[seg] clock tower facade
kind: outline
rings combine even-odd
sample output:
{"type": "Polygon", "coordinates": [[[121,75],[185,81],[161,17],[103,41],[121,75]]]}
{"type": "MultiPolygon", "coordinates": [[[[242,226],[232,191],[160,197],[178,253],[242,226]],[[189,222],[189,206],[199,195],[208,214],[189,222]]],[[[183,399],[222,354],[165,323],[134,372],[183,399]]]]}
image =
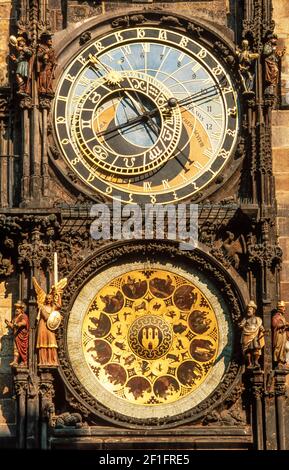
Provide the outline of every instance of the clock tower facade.
{"type": "Polygon", "coordinates": [[[103,1],[19,0],[13,7],[7,38],[8,69],[1,88],[1,250],[1,353],[3,361],[0,433],[0,447],[70,449],[72,440],[81,449],[106,449],[134,447],[164,449],[285,449],[289,447],[287,423],[287,332],[285,278],[280,277],[282,254],[277,235],[278,211],[272,156],[272,126],[286,105],[286,92],[281,74],[281,61],[287,58],[275,31],[272,0],[232,2],[221,0],[199,2],[103,1]]]}

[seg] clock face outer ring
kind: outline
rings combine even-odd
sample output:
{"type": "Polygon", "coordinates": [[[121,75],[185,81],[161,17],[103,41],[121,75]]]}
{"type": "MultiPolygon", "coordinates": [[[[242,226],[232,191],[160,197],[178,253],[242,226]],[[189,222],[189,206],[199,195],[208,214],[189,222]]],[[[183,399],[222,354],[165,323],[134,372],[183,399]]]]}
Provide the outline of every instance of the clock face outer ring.
{"type": "MultiPolygon", "coordinates": [[[[184,194],[184,190],[182,189],[176,192],[177,196],[174,195],[174,199],[176,196],[178,200],[186,198],[192,196],[195,198],[199,195],[201,198],[202,194],[200,193],[207,194],[213,190],[218,189],[213,182],[215,175],[211,180],[203,184],[204,177],[198,179],[201,181],[202,179],[202,183],[197,190],[195,190],[189,194],[184,194]]],[[[232,137],[234,141],[232,145],[232,151],[230,151],[230,155],[225,154],[226,151],[222,153],[222,158],[226,160],[226,166],[222,169],[222,173],[226,173],[226,178],[223,178],[224,182],[228,180],[228,173],[232,172],[236,167],[237,163],[232,161],[231,156],[233,153],[233,148],[236,144],[236,138],[232,137]],[[231,162],[229,165],[229,161],[231,162]]],[[[162,194],[160,198],[158,195],[157,199],[161,199],[156,201],[154,199],[147,202],[166,203],[172,201],[172,199],[169,199],[162,194]],[[164,198],[168,200],[160,200],[164,198]]],[[[109,190],[108,193],[106,187],[102,185],[104,187],[100,191],[104,197],[110,198],[115,196],[109,190]]],[[[212,49],[206,45],[209,51],[213,51],[213,36],[212,39],[212,49]]],[[[226,70],[226,66],[221,59],[220,63],[222,63],[222,67],[226,70]]],[[[79,184],[83,185],[84,183],[79,178],[79,184]]],[[[201,46],[202,40],[197,39],[201,46]]],[[[90,177],[87,173],[87,178],[90,179],[90,177]]],[[[88,187],[89,186],[85,185],[87,191],[88,187]]],[[[132,202],[131,199],[126,202],[132,202]]],[[[159,25],[155,24],[154,26],[156,27],[159,25]]],[[[218,187],[220,183],[218,179],[218,187]]],[[[180,33],[179,29],[177,33],[180,33]]],[[[231,82],[233,82],[231,76],[231,82]]],[[[151,24],[148,22],[147,25],[151,24]]],[[[60,162],[57,162],[57,166],[58,164],[60,162]]],[[[235,130],[231,132],[235,132],[235,130]]],[[[214,167],[215,172],[215,164],[214,167]]],[[[184,32],[181,33],[184,34],[184,32]]],[[[63,167],[63,162],[62,165],[63,167]]]]}
{"type": "MultiPolygon", "coordinates": [[[[196,420],[207,413],[209,409],[217,405],[227,394],[240,373],[240,368],[238,362],[238,350],[234,344],[234,329],[241,319],[242,302],[239,291],[232,278],[221,269],[205,255],[197,249],[186,255],[175,247],[173,243],[169,243],[170,247],[166,247],[155,244],[150,244],[150,255],[155,254],[156,264],[161,268],[167,266],[170,270],[181,273],[188,279],[198,278],[203,279],[201,283],[211,300],[215,297],[216,303],[221,307],[220,311],[225,312],[227,329],[225,333],[227,344],[227,354],[225,353],[225,367],[218,378],[219,382],[212,387],[208,396],[204,396],[197,404],[192,401],[192,406],[178,407],[178,400],[175,404],[176,413],[171,405],[169,413],[163,412],[162,416],[157,417],[153,414],[145,413],[143,419],[131,412],[130,406],[113,406],[118,409],[112,409],[109,404],[99,399],[99,393],[108,393],[100,387],[96,394],[93,389],[89,390],[81,382],[78,372],[74,370],[76,361],[70,357],[73,350],[80,347],[79,338],[71,338],[71,332],[73,328],[80,328],[78,315],[73,314],[73,305],[77,305],[77,297],[83,293],[86,286],[98,277],[105,279],[105,269],[118,269],[125,272],[129,269],[124,265],[136,266],[141,258],[139,251],[146,252],[146,243],[131,243],[127,246],[119,242],[118,247],[105,250],[85,262],[70,278],[63,300],[63,307],[64,321],[57,333],[59,343],[60,373],[67,386],[78,401],[93,415],[97,415],[110,421],[130,427],[146,426],[169,427],[196,420]],[[174,258],[173,264],[164,258],[169,251],[173,254],[174,258]],[[222,283],[227,285],[225,296],[220,294],[222,283]],[[207,278],[210,287],[207,291],[204,286],[207,278]],[[216,275],[218,280],[215,286],[213,280],[216,275]],[[110,261],[112,266],[106,265],[110,261]],[[202,266],[202,272],[198,269],[202,266]],[[188,270],[192,272],[186,274],[188,270]]],[[[146,264],[145,257],[142,266],[146,264]]]]}

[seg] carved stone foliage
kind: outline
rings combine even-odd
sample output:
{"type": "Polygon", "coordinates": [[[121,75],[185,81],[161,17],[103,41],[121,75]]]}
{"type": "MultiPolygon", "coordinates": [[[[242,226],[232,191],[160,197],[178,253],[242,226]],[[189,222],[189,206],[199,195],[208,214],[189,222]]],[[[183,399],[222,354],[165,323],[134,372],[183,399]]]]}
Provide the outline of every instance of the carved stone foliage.
{"type": "Polygon", "coordinates": [[[26,380],[14,380],[14,388],[16,396],[20,396],[25,395],[28,389],[28,385],[26,380]]]}
{"type": "Polygon", "coordinates": [[[278,369],[280,370],[275,370],[274,384],[274,388],[275,396],[284,396],[285,398],[286,392],[286,376],[289,372],[289,370],[287,369],[278,369]]]}
{"type": "Polygon", "coordinates": [[[278,245],[274,245],[266,243],[259,243],[261,244],[252,245],[248,247],[249,259],[249,263],[253,263],[257,262],[259,265],[264,266],[271,268],[275,264],[280,264],[282,257],[282,249],[278,245]]]}
{"type": "Polygon", "coordinates": [[[14,269],[11,259],[7,258],[4,258],[3,254],[1,252],[0,254],[0,277],[2,276],[7,277],[11,275],[13,273],[14,269]]]}
{"type": "Polygon", "coordinates": [[[216,238],[216,228],[215,224],[210,221],[206,221],[202,226],[199,233],[199,240],[210,248],[214,247],[213,246],[213,244],[216,238]]]}
{"type": "Polygon", "coordinates": [[[67,9],[67,18],[68,22],[77,22],[98,14],[101,14],[102,9],[101,8],[101,2],[97,0],[78,0],[77,2],[74,0],[68,0],[67,9]]]}
{"type": "Polygon", "coordinates": [[[26,0],[25,2],[21,2],[19,6],[19,20],[17,21],[18,35],[20,35],[26,32],[27,36],[34,46],[36,42],[37,35],[44,31],[51,29],[49,14],[49,10],[46,5],[46,10],[41,7],[38,0],[26,0]]]}
{"type": "Polygon", "coordinates": [[[39,217],[27,216],[26,220],[30,226],[27,232],[21,232],[22,236],[22,241],[18,246],[18,263],[20,266],[29,265],[39,269],[43,263],[47,263],[47,266],[51,268],[52,266],[53,241],[55,235],[59,228],[59,223],[55,215],[45,217],[39,217]]]}
{"type": "Polygon", "coordinates": [[[271,11],[269,11],[269,15],[263,8],[263,0],[255,0],[250,2],[251,11],[243,21],[243,29],[242,34],[244,38],[252,38],[255,51],[261,53],[263,45],[263,38],[274,30],[275,24],[271,17],[271,11]]]}
{"type": "Polygon", "coordinates": [[[39,388],[39,394],[41,398],[41,415],[43,419],[47,419],[50,420],[54,414],[55,410],[53,400],[55,393],[54,388],[52,383],[49,379],[48,381],[44,381],[40,383],[39,388]]]}
{"type": "Polygon", "coordinates": [[[57,333],[59,349],[59,357],[61,368],[61,374],[66,386],[74,397],[72,401],[78,404],[76,408],[80,406],[87,409],[86,415],[90,414],[103,417],[113,422],[122,423],[128,426],[158,426],[163,427],[177,425],[184,422],[197,420],[221,401],[228,393],[239,372],[239,351],[235,351],[228,365],[223,379],[208,399],[201,403],[193,409],[180,415],[161,418],[140,419],[128,417],[107,408],[89,394],[76,377],[66,354],[66,327],[73,300],[82,285],[94,274],[103,267],[119,262],[130,257],[134,257],[147,259],[148,256],[171,258],[176,262],[184,262],[184,258],[197,269],[201,269],[203,273],[213,280],[215,284],[222,291],[230,310],[232,321],[236,324],[241,320],[241,309],[238,298],[231,281],[207,256],[196,250],[184,254],[175,243],[160,244],[156,242],[120,242],[101,249],[85,262],[80,264],[75,271],[70,274],[68,284],[63,296],[63,310],[64,320],[57,333]]]}
{"type": "Polygon", "coordinates": [[[52,267],[52,257],[53,251],[51,245],[45,244],[40,242],[36,242],[35,244],[24,241],[23,243],[19,244],[18,249],[19,256],[18,261],[19,264],[22,265],[25,263],[35,267],[40,268],[42,262],[45,260],[47,261],[50,267],[52,267]]]}
{"type": "Polygon", "coordinates": [[[258,400],[262,398],[265,392],[264,381],[264,375],[262,371],[260,370],[253,370],[251,375],[250,378],[250,382],[251,392],[254,398],[258,400]]]}
{"type": "Polygon", "coordinates": [[[10,89],[5,87],[0,87],[0,118],[1,120],[7,118],[7,120],[9,115],[10,97],[10,89]]]}
{"type": "Polygon", "coordinates": [[[202,421],[202,426],[217,426],[243,426],[247,424],[246,419],[245,413],[243,409],[242,402],[242,396],[244,391],[244,387],[242,383],[238,383],[235,388],[234,388],[218,410],[213,410],[207,413],[202,421]]]}
{"type": "Polygon", "coordinates": [[[275,226],[274,222],[270,217],[262,220],[259,225],[259,229],[260,235],[258,240],[256,236],[250,234],[248,242],[248,249],[249,263],[252,264],[270,269],[280,265],[282,260],[282,249],[278,245],[271,242],[271,233],[275,226]]]}
{"type": "Polygon", "coordinates": [[[217,51],[217,52],[222,54],[225,61],[229,66],[231,66],[235,64],[236,60],[230,49],[224,44],[220,41],[216,41],[215,44],[215,48],[217,51]]]}
{"type": "Polygon", "coordinates": [[[58,251],[59,267],[59,271],[61,275],[66,276],[81,262],[88,256],[98,247],[100,242],[93,239],[90,234],[89,228],[90,222],[81,221],[77,224],[75,219],[67,226],[65,220],[61,226],[59,217],[54,214],[39,216],[26,214],[21,217],[13,216],[0,215],[0,228],[2,235],[0,242],[0,277],[5,278],[9,276],[19,268],[24,269],[31,267],[38,269],[52,270],[53,266],[53,252],[58,251]]]}
{"type": "Polygon", "coordinates": [[[90,236],[90,231],[85,229],[79,230],[71,231],[64,233],[61,237],[61,239],[56,241],[55,246],[55,251],[57,251],[59,255],[59,270],[62,276],[68,276],[75,267],[80,263],[88,256],[99,246],[99,242],[95,240],[90,236]]]}
{"type": "Polygon", "coordinates": [[[213,410],[212,412],[207,414],[202,423],[204,425],[211,425],[232,426],[236,426],[245,425],[246,423],[244,420],[244,415],[238,410],[233,410],[229,409],[231,410],[225,410],[217,411],[213,410]]]}
{"type": "Polygon", "coordinates": [[[21,267],[28,266],[40,267],[45,259],[49,266],[51,263],[51,255],[53,247],[52,241],[58,230],[60,225],[54,213],[46,216],[23,215],[23,217],[2,215],[0,217],[0,226],[2,237],[0,244],[0,275],[7,276],[11,274],[17,265],[21,267]]]}

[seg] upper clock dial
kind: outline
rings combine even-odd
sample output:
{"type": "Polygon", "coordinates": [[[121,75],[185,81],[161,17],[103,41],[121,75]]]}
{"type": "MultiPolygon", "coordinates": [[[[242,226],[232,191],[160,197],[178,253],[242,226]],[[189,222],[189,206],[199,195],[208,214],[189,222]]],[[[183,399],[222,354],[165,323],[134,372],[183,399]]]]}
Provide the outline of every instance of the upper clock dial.
{"type": "Polygon", "coordinates": [[[222,169],[229,158],[236,139],[238,127],[238,107],[234,90],[228,73],[211,53],[195,41],[174,31],[149,27],[143,27],[114,32],[99,39],[89,46],[70,63],[59,84],[55,102],[55,123],[58,140],[66,159],[83,181],[97,191],[124,202],[137,202],[168,203],[186,198],[210,183],[222,169]]]}

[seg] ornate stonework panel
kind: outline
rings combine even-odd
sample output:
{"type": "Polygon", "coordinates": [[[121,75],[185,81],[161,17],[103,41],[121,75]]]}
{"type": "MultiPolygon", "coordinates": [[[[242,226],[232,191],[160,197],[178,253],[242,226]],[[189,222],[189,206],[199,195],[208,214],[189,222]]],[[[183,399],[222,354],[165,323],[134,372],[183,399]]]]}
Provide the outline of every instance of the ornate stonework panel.
{"type": "Polygon", "coordinates": [[[229,317],[214,292],[213,287],[196,276],[168,263],[151,263],[148,270],[143,263],[135,262],[107,269],[90,280],[82,289],[74,302],[68,322],[67,339],[69,357],[76,376],[88,392],[95,397],[105,406],[134,418],[160,418],[177,415],[189,410],[205,399],[217,386],[224,375],[226,360],[231,354],[229,317]]]}
{"type": "MultiPolygon", "coordinates": [[[[11,369],[9,364],[13,356],[13,337],[10,333],[5,323],[5,318],[11,321],[12,309],[12,294],[6,291],[5,282],[1,282],[0,285],[0,437],[13,435],[15,432],[15,428],[10,424],[15,424],[15,400],[11,399],[13,392],[11,369]]],[[[15,283],[12,281],[9,285],[16,291],[15,283]]]]}

